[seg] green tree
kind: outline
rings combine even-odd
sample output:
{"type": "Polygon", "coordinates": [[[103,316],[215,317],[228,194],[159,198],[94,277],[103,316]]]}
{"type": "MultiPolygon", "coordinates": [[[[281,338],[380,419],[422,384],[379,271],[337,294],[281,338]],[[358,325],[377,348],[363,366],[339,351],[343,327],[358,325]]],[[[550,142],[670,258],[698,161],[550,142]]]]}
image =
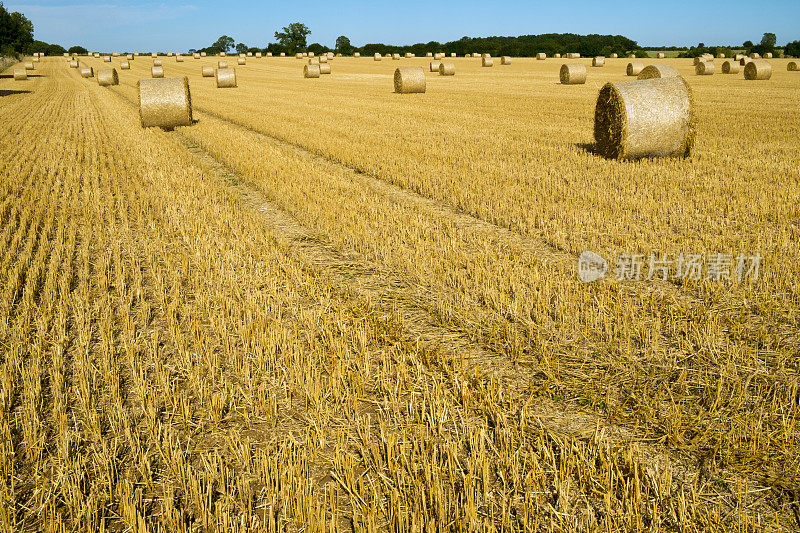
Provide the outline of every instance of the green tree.
{"type": "Polygon", "coordinates": [[[749,49],[753,47],[754,45],[752,41],[748,40],[743,43],[743,46],[745,49],[749,49]]]}
{"type": "Polygon", "coordinates": [[[239,53],[246,53],[248,50],[248,46],[243,43],[238,43],[235,48],[236,52],[239,53]]]}
{"type": "Polygon", "coordinates": [[[777,39],[775,33],[766,32],[768,33],[764,33],[760,43],[761,47],[767,51],[772,51],[776,45],[777,39]]]}
{"type": "Polygon", "coordinates": [[[280,32],[276,31],[274,35],[278,42],[286,48],[289,53],[295,53],[295,52],[306,48],[307,36],[311,34],[310,29],[305,25],[298,22],[294,22],[283,28],[280,32]]]}
{"type": "Polygon", "coordinates": [[[17,53],[22,51],[24,47],[33,42],[33,24],[23,14],[16,12],[9,13],[0,0],[0,53],[17,53]]]}
{"type": "Polygon", "coordinates": [[[226,35],[222,35],[216,42],[211,45],[211,48],[215,48],[222,52],[228,52],[234,48],[235,43],[234,39],[226,35]]]}
{"type": "Polygon", "coordinates": [[[353,52],[353,48],[350,41],[348,37],[342,35],[337,38],[335,42],[335,49],[340,53],[347,55],[353,52]]]}
{"type": "Polygon", "coordinates": [[[68,51],[71,54],[79,54],[83,55],[88,53],[88,51],[85,47],[79,46],[76,45],[69,48],[68,51]]]}
{"type": "Polygon", "coordinates": [[[796,40],[785,44],[784,51],[785,55],[793,57],[800,57],[800,41],[796,40]]]}

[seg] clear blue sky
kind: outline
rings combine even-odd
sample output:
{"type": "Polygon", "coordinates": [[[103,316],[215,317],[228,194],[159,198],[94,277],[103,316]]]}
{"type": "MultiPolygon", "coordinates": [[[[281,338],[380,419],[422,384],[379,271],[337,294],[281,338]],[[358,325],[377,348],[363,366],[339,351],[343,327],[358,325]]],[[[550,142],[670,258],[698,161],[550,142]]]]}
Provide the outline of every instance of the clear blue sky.
{"type": "Polygon", "coordinates": [[[4,0],[6,9],[23,12],[34,24],[35,38],[65,46],[82,45],[91,50],[142,50],[181,51],[210,45],[219,35],[226,34],[250,46],[263,46],[274,40],[274,32],[290,22],[301,21],[311,28],[309,43],[316,42],[332,47],[337,35],[347,35],[356,46],[368,43],[409,44],[434,40],[445,42],[465,36],[517,35],[560,32],[580,33],[621,34],[638,41],[640,45],[739,44],[746,40],[758,42],[764,32],[776,32],[779,46],[800,38],[800,0],[770,0],[763,2],[732,0],[723,3],[683,0],[671,2],[650,0],[622,3],[583,0],[538,2],[510,1],[494,3],[472,0],[451,0],[378,2],[345,0],[287,2],[281,3],[253,0],[183,0],[158,2],[122,0],[4,0]]]}

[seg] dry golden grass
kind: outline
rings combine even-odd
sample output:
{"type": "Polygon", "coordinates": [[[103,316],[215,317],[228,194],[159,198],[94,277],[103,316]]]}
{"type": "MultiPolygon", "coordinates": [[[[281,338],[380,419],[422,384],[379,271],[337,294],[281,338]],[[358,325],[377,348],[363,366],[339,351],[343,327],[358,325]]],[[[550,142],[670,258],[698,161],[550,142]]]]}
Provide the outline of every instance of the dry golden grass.
{"type": "MultiPolygon", "coordinates": [[[[696,77],[690,60],[662,60],[680,69],[694,91],[699,131],[692,156],[686,160],[607,161],[592,153],[594,101],[603,82],[624,80],[627,60],[607,59],[604,69],[590,69],[585,86],[559,87],[557,62],[516,59],[502,69],[484,69],[476,59],[455,59],[457,78],[426,74],[427,92],[408,98],[392,93],[394,64],[338,57],[335,72],[308,84],[291,58],[256,58],[238,76],[238,87],[221,92],[190,62],[170,65],[170,76],[189,76],[196,124],[173,132],[140,129],[135,81],[149,77],[149,65],[132,62],[115,87],[101,88],[60,61],[44,58],[26,90],[0,97],[0,380],[3,522],[5,529],[348,530],[781,530],[797,528],[798,446],[799,168],[795,131],[800,129],[799,81],[778,59],[771,80],[750,83],[739,76],[696,77]],[[762,277],[754,283],[579,282],[576,255],[586,248],[614,258],[618,253],[762,253],[762,277]]],[[[401,59],[400,66],[428,66],[427,58],[401,59]]],[[[0,90],[19,87],[2,78],[0,90]]]]}

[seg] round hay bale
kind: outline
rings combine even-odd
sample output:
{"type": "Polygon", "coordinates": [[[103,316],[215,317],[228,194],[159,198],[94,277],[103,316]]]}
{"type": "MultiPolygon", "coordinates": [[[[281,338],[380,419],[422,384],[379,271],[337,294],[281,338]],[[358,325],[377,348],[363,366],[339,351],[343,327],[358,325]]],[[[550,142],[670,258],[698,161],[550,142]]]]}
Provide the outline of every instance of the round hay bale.
{"type": "Polygon", "coordinates": [[[151,53],[151,57],[154,58],[158,57],[157,56],[157,54],[155,53],[151,53]]]}
{"type": "Polygon", "coordinates": [[[612,53],[611,55],[610,53],[610,58],[615,59],[619,58],[617,53],[612,53]]]}
{"type": "Polygon", "coordinates": [[[453,62],[446,62],[442,61],[439,66],[439,74],[442,76],[455,76],[455,68],[453,62]]]}
{"type": "Polygon", "coordinates": [[[126,60],[122,60],[120,64],[120,69],[123,70],[130,70],[130,62],[126,60]]]}
{"type": "Polygon", "coordinates": [[[307,63],[312,65],[316,65],[320,64],[320,62],[319,58],[313,57],[309,57],[307,63]]]}
{"type": "Polygon", "coordinates": [[[695,67],[696,75],[713,75],[715,71],[715,65],[711,62],[705,61],[700,63],[695,67]]]}
{"type": "Polygon", "coordinates": [[[228,64],[227,61],[218,61],[217,69],[218,68],[228,68],[228,64]]]}
{"type": "Polygon", "coordinates": [[[657,78],[676,77],[681,76],[676,68],[670,65],[658,64],[652,64],[654,65],[649,65],[643,69],[641,71],[638,75],[638,80],[657,78]]]}
{"type": "MultiPolygon", "coordinates": [[[[559,53],[555,53],[553,57],[557,59],[559,59],[563,56],[559,53]]],[[[538,60],[538,57],[537,58],[538,60]]]]}
{"type": "Polygon", "coordinates": [[[481,63],[483,68],[484,67],[492,67],[493,65],[493,59],[489,57],[483,57],[481,63]]]}
{"type": "Polygon", "coordinates": [[[739,61],[739,62],[741,66],[745,66],[745,65],[753,60],[748,57],[742,57],[739,61]]]}
{"type": "Polygon", "coordinates": [[[374,56],[374,61],[381,61],[382,57],[381,58],[381,54],[377,53],[375,53],[374,56]]]}
{"type": "Polygon", "coordinates": [[[457,54],[455,52],[451,52],[450,57],[453,58],[457,57],[457,54]]]}
{"type": "Polygon", "coordinates": [[[246,65],[246,58],[244,57],[239,57],[237,60],[237,64],[240,65],[246,65]]]}
{"type": "Polygon", "coordinates": [[[25,64],[24,62],[23,68],[26,70],[35,70],[35,65],[32,63],[34,62],[26,62],[25,64]]]}
{"type": "Polygon", "coordinates": [[[151,77],[154,78],[164,78],[164,71],[162,66],[153,66],[151,69],[151,77]]]}
{"type": "Polygon", "coordinates": [[[512,58],[509,56],[502,56],[500,57],[501,63],[501,65],[510,65],[512,61],[512,58]]]}
{"type": "Polygon", "coordinates": [[[741,66],[740,63],[734,60],[727,60],[723,62],[721,69],[722,74],[738,74],[741,66]]]}
{"type": "Polygon", "coordinates": [[[133,54],[127,54],[126,56],[126,60],[131,61],[135,60],[133,54]]]}
{"type": "Polygon", "coordinates": [[[634,54],[629,54],[628,58],[631,59],[636,59],[636,55],[634,54]]]}
{"type": "Polygon", "coordinates": [[[319,57],[319,63],[327,63],[329,59],[326,55],[323,55],[319,57]]]}
{"type": "Polygon", "coordinates": [[[740,61],[746,57],[744,54],[735,54],[734,58],[737,62],[740,61]]]}
{"type": "Polygon", "coordinates": [[[665,54],[663,52],[660,52],[656,54],[658,59],[663,59],[665,58],[665,54]]]}
{"type": "Polygon", "coordinates": [[[772,59],[773,57],[773,53],[769,52],[768,52],[764,54],[764,58],[767,59],[772,59]]]}
{"type": "Polygon", "coordinates": [[[400,54],[398,53],[396,53],[392,55],[392,59],[395,60],[400,60],[401,58],[400,54]]]}
{"type": "Polygon", "coordinates": [[[118,74],[115,68],[106,68],[98,70],[97,79],[99,86],[105,86],[118,85],[119,81],[118,74]]]}
{"type": "Polygon", "coordinates": [[[296,53],[295,57],[297,58],[295,59],[302,59],[304,57],[302,53],[296,53]]]}
{"type": "Polygon", "coordinates": [[[173,53],[172,52],[168,52],[166,55],[168,56],[166,57],[172,57],[173,55],[173,53]]]}
{"type": "Polygon", "coordinates": [[[163,63],[161,59],[155,59],[153,62],[153,66],[163,66],[163,63]]]}
{"type": "Polygon", "coordinates": [[[584,84],[587,78],[587,74],[585,65],[577,63],[572,63],[570,64],[562,64],[559,75],[561,84],[584,84]]]}
{"type": "Polygon", "coordinates": [[[104,62],[111,62],[111,56],[104,56],[103,59],[104,62]]]}
{"type": "Polygon", "coordinates": [[[536,59],[539,60],[546,60],[547,55],[545,54],[547,53],[541,53],[541,52],[536,54],[536,59]]]}
{"type": "Polygon", "coordinates": [[[315,55],[315,53],[313,52],[307,52],[305,55],[308,57],[314,57],[315,55]]]}
{"type": "Polygon", "coordinates": [[[253,55],[253,53],[251,52],[247,52],[246,55],[246,57],[252,57],[253,55]]]}
{"type": "Polygon", "coordinates": [[[175,54],[176,63],[177,62],[184,62],[184,58],[183,56],[179,54],[175,54]]]}
{"type": "Polygon", "coordinates": [[[487,53],[484,53],[480,55],[482,56],[480,57],[485,58],[491,58],[491,54],[487,53]]]}
{"type": "Polygon", "coordinates": [[[281,52],[280,55],[280,57],[286,57],[286,53],[285,52],[281,52]]]}
{"type": "Polygon", "coordinates": [[[35,62],[39,62],[40,60],[40,58],[39,57],[35,57],[31,60],[35,63],[35,62]]]}
{"type": "Polygon", "coordinates": [[[214,77],[214,67],[212,66],[207,65],[202,67],[201,72],[201,76],[204,77],[214,77]]]}
{"type": "Polygon", "coordinates": [[[112,55],[113,57],[117,57],[120,56],[120,53],[116,52],[113,52],[112,55]]]}
{"type": "Polygon", "coordinates": [[[216,82],[217,88],[233,88],[237,87],[236,73],[234,68],[220,68],[216,70],[216,82]]]}
{"type": "Polygon", "coordinates": [[[409,52],[408,52],[406,53],[405,54],[405,58],[413,58],[414,56],[415,55],[409,52]]]}
{"type": "Polygon", "coordinates": [[[766,80],[770,79],[772,72],[772,65],[768,61],[762,60],[753,60],[746,64],[744,70],[744,76],[746,80],[766,80]]]}
{"type": "Polygon", "coordinates": [[[797,62],[793,61],[790,61],[787,65],[787,71],[799,71],[797,62]]]}
{"type": "Polygon", "coordinates": [[[760,59],[761,57],[759,53],[754,52],[749,55],[750,59],[760,59]]]}
{"type": "Polygon", "coordinates": [[[718,53],[716,58],[723,59],[727,56],[723,53],[718,53]]]}
{"type": "Polygon", "coordinates": [[[626,68],[626,76],[638,76],[644,68],[646,66],[641,62],[629,62],[626,68]]]}
{"type": "Polygon", "coordinates": [[[595,67],[603,67],[605,63],[605,58],[602,56],[598,56],[593,58],[592,62],[592,66],[595,67]]]}
{"type": "Polygon", "coordinates": [[[425,93],[426,89],[426,80],[424,70],[420,67],[396,68],[394,75],[394,88],[396,93],[404,94],[415,93],[425,93]]]}
{"type": "Polygon", "coordinates": [[[426,57],[433,57],[433,54],[431,52],[427,52],[429,53],[426,53],[426,57]]]}
{"type": "MultiPolygon", "coordinates": [[[[256,58],[261,58],[263,57],[262,52],[256,52],[255,55],[256,58]]],[[[270,54],[269,54],[270,56],[272,55],[270,54]]]]}
{"type": "Polygon", "coordinates": [[[247,56],[247,54],[245,53],[239,53],[238,56],[239,57],[243,58],[247,56]]]}
{"type": "Polygon", "coordinates": [[[331,74],[331,67],[330,63],[320,63],[319,68],[321,76],[322,75],[331,74]]]}
{"type": "Polygon", "coordinates": [[[194,54],[193,52],[193,59],[200,59],[201,57],[201,55],[200,54],[195,52],[194,54]]]}
{"type": "Polygon", "coordinates": [[[135,52],[133,55],[136,57],[137,57],[141,54],[139,52],[135,52]]]}
{"type": "Polygon", "coordinates": [[[353,56],[355,58],[360,58],[361,56],[359,52],[355,52],[353,56]]]}
{"type": "Polygon", "coordinates": [[[219,57],[227,57],[227,56],[226,52],[221,52],[219,55],[219,57]]]}
{"type": "Polygon", "coordinates": [[[71,60],[70,63],[70,68],[78,68],[79,64],[77,60],[71,60]]]}
{"type": "Polygon", "coordinates": [[[15,68],[13,71],[13,77],[14,81],[24,81],[28,79],[27,70],[23,68],[15,68]]]}
{"type": "Polygon", "coordinates": [[[445,57],[443,53],[435,53],[433,57],[435,61],[440,61],[445,57]]]}
{"type": "Polygon", "coordinates": [[[200,56],[201,58],[203,57],[207,57],[207,53],[205,52],[200,52],[200,56]]]}
{"type": "Polygon", "coordinates": [[[320,64],[305,64],[303,72],[305,78],[319,78],[321,74],[320,68],[320,64]]]}
{"type": "Polygon", "coordinates": [[[188,78],[183,77],[179,78],[143,79],[138,82],[140,120],[142,127],[159,127],[169,130],[179,126],[188,126],[192,124],[192,109],[188,78]]]}
{"type": "Polygon", "coordinates": [[[87,78],[95,77],[94,76],[94,72],[92,67],[82,67],[80,71],[82,77],[87,78]]]}
{"type": "Polygon", "coordinates": [[[594,135],[597,151],[605,157],[616,159],[636,159],[646,157],[686,157],[690,155],[695,135],[695,121],[692,96],[689,86],[681,77],[670,77],[608,83],[601,89],[596,103],[594,135]]]}
{"type": "Polygon", "coordinates": [[[438,72],[441,64],[441,61],[431,61],[429,65],[430,72],[438,72]]]}

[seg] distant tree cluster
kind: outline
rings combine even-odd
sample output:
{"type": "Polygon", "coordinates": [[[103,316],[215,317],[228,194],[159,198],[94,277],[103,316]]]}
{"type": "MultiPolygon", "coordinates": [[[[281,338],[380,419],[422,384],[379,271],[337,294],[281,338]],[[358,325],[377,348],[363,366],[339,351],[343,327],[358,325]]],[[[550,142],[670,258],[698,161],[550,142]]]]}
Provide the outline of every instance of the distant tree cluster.
{"type": "Polygon", "coordinates": [[[10,12],[4,7],[2,2],[0,2],[0,55],[14,55],[24,52],[26,47],[33,42],[33,24],[23,14],[16,12],[10,12]]]}

